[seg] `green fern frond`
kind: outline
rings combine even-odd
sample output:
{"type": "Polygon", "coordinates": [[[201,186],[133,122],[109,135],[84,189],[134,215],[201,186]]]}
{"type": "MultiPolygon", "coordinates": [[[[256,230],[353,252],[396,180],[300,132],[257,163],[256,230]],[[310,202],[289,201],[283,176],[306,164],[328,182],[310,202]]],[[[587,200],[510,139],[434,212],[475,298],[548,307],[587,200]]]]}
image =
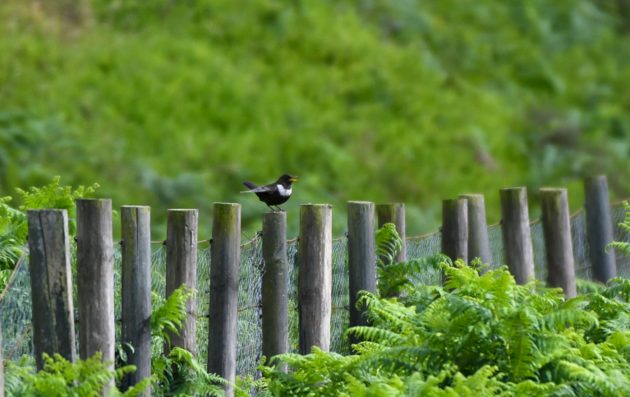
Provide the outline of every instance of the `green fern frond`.
{"type": "Polygon", "coordinates": [[[599,327],[598,317],[593,313],[585,310],[576,310],[573,308],[562,308],[546,314],[542,318],[542,325],[553,331],[560,331],[569,326],[579,326],[584,328],[599,327]]]}
{"type": "Polygon", "coordinates": [[[170,344],[170,334],[178,334],[181,327],[187,316],[187,306],[188,300],[194,296],[194,292],[184,284],[173,291],[173,293],[158,307],[154,309],[151,318],[151,323],[152,333],[157,336],[164,338],[170,344]]]}
{"type": "MultiPolygon", "coordinates": [[[[627,201],[623,201],[622,206],[623,204],[625,214],[623,222],[618,223],[618,225],[626,234],[630,234],[630,203],[627,201]]],[[[625,242],[615,241],[607,244],[607,249],[613,248],[624,256],[630,255],[630,242],[625,242]]]]}
{"type": "Polygon", "coordinates": [[[396,229],[395,223],[387,223],[377,230],[376,237],[376,243],[377,263],[379,267],[387,266],[395,262],[395,258],[402,249],[403,243],[401,238],[396,229]]]}
{"type": "Polygon", "coordinates": [[[403,338],[400,334],[384,329],[366,326],[358,326],[350,328],[346,331],[347,334],[355,336],[358,338],[363,340],[376,342],[390,346],[394,346],[400,343],[404,342],[405,338],[403,338]]]}

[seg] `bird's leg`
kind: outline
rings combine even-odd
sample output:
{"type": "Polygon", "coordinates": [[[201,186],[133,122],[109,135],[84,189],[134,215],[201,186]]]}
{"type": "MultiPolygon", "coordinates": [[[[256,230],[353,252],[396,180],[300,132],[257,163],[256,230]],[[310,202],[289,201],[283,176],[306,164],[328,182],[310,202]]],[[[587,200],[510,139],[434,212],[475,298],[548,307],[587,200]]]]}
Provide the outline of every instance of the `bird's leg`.
{"type": "Polygon", "coordinates": [[[271,211],[273,212],[277,211],[271,206],[272,205],[266,204],[271,211]]]}
{"type": "Polygon", "coordinates": [[[284,209],[283,210],[280,206],[276,206],[278,209],[278,211],[283,212],[285,212],[284,209]]]}

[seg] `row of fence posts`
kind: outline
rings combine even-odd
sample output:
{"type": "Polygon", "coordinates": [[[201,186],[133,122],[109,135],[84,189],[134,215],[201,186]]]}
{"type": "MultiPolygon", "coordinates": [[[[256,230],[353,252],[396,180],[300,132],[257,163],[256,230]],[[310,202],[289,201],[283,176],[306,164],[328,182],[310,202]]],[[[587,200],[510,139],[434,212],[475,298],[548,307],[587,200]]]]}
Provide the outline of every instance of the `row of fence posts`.
{"type": "MultiPolygon", "coordinates": [[[[28,212],[28,233],[35,357],[38,369],[43,367],[42,353],[58,353],[69,360],[76,360],[70,245],[66,210],[33,210],[28,212]]],[[[85,359],[100,351],[104,361],[113,362],[115,341],[114,296],[114,249],[112,233],[112,205],[109,199],[77,199],[77,273],[79,329],[79,358],[85,359]]],[[[213,207],[208,353],[207,369],[234,383],[236,368],[237,316],[241,235],[240,204],[215,203],[213,207]]],[[[128,387],[151,375],[151,265],[150,208],[143,206],[123,206],[121,211],[122,259],[122,342],[134,346],[127,354],[129,363],[138,368],[124,379],[123,387],[128,387]]],[[[330,346],[332,277],[332,207],[326,203],[301,205],[298,250],[299,353],[307,354],[313,345],[327,351],[330,346]]],[[[264,213],[262,236],[264,268],[262,283],[262,353],[268,358],[288,351],[288,266],[285,212],[264,213]]],[[[379,227],[386,223],[394,223],[404,242],[405,236],[404,203],[375,205],[371,202],[351,201],[347,207],[350,316],[350,326],[367,323],[361,310],[356,307],[357,293],[362,290],[376,291],[375,216],[379,227]]],[[[459,198],[443,201],[442,252],[454,259],[491,261],[484,201],[482,195],[463,195],[459,198]]],[[[550,285],[562,287],[568,297],[575,296],[575,279],[567,195],[565,189],[540,189],[540,197],[550,285]]],[[[500,190],[502,225],[505,260],[518,283],[524,283],[535,277],[526,188],[510,188],[500,190]]],[[[183,284],[196,290],[198,210],[193,209],[168,210],[166,248],[166,296],[183,284]]],[[[603,282],[616,275],[614,254],[604,248],[612,239],[612,226],[606,177],[600,176],[585,180],[587,230],[594,279],[603,282]]],[[[187,306],[188,315],[180,334],[172,336],[172,344],[196,353],[196,301],[192,297],[187,306]]],[[[400,261],[406,260],[404,247],[396,258],[400,261]]],[[[234,395],[233,385],[227,384],[226,395],[234,395]]]]}

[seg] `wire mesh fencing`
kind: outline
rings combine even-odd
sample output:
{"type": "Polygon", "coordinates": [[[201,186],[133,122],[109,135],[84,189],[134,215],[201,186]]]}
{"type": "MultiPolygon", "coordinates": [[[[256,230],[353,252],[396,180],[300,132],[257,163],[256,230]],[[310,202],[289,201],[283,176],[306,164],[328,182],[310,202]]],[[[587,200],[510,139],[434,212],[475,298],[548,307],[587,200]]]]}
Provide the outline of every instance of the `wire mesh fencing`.
{"type": "MultiPolygon", "coordinates": [[[[262,353],[262,324],[261,291],[263,268],[261,237],[258,235],[241,246],[241,256],[238,315],[237,375],[254,375],[262,353]]],[[[31,324],[31,293],[27,256],[20,260],[5,292],[0,301],[0,322],[3,334],[3,349],[5,359],[18,359],[23,355],[33,355],[31,324]]],[[[332,281],[331,350],[341,353],[348,352],[349,347],[344,335],[349,319],[347,238],[341,237],[333,240],[332,281]]],[[[203,241],[198,248],[197,275],[198,279],[197,304],[197,348],[199,362],[205,362],[207,357],[208,337],[208,314],[211,262],[209,243],[203,241]]],[[[289,240],[287,247],[289,266],[289,349],[293,352],[298,352],[297,261],[297,240],[289,240]]],[[[571,217],[572,236],[576,274],[580,279],[591,279],[591,273],[584,212],[580,210],[571,217]]],[[[407,259],[416,259],[437,254],[441,247],[441,237],[439,231],[426,235],[407,238],[407,259]]],[[[163,244],[154,244],[152,258],[152,291],[160,296],[165,296],[166,248],[163,244]]],[[[533,245],[536,277],[541,280],[546,280],[545,249],[541,222],[535,221],[530,224],[533,245]]],[[[503,245],[500,225],[489,225],[488,232],[492,254],[491,269],[504,265],[503,245]]],[[[617,225],[624,219],[624,208],[620,205],[613,205],[612,213],[615,241],[630,241],[630,237],[617,225]]],[[[116,319],[121,319],[120,294],[120,278],[121,258],[118,244],[115,254],[116,319]]],[[[630,259],[617,255],[618,276],[630,277],[630,259]]],[[[441,275],[434,271],[421,276],[420,282],[428,284],[440,283],[441,275]]],[[[75,281],[75,319],[77,314],[75,281]]]]}

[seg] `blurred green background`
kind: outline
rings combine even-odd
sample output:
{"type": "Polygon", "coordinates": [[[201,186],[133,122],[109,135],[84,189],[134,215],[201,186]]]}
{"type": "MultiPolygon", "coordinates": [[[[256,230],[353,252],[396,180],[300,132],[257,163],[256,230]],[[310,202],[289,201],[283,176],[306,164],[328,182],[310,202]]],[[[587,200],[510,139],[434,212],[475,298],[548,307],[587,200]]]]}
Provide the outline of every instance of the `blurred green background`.
{"type": "Polygon", "coordinates": [[[247,234],[259,229],[259,220],[266,207],[252,196],[239,194],[244,179],[267,184],[286,171],[301,177],[288,204],[291,234],[296,235],[299,203],[326,202],[334,204],[336,235],[344,232],[346,200],[401,201],[408,204],[408,234],[417,234],[438,228],[441,199],[467,192],[486,193],[490,223],[498,220],[498,188],[523,184],[531,190],[532,218],[536,216],[537,189],[544,185],[566,185],[574,209],[582,206],[582,176],[607,172],[614,197],[626,197],[630,191],[630,10],[630,0],[458,0],[275,1],[271,0],[3,0],[0,4],[0,196],[13,195],[15,187],[46,184],[54,175],[62,175],[62,184],[100,184],[99,196],[113,198],[115,207],[125,204],[145,204],[153,206],[154,238],[163,238],[166,208],[199,207],[202,239],[209,237],[212,201],[240,201],[247,234]]]}

